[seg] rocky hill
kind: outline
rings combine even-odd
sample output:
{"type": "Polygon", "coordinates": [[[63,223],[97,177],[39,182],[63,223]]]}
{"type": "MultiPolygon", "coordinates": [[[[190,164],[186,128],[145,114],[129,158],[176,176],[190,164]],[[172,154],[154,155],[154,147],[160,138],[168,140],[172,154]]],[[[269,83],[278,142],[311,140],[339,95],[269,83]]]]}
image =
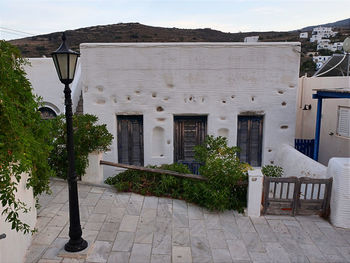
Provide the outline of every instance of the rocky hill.
{"type": "Polygon", "coordinates": [[[302,28],[301,31],[313,31],[311,30],[315,27],[321,26],[328,27],[334,27],[340,29],[349,29],[350,31],[350,18],[342,20],[341,20],[334,22],[325,24],[310,26],[302,28]]]}
{"type": "MultiPolygon", "coordinates": [[[[136,23],[119,23],[119,24],[96,26],[66,31],[68,41],[71,48],[75,50],[79,50],[79,43],[92,43],[101,42],[105,43],[124,42],[242,42],[245,36],[260,35],[260,41],[298,41],[298,32],[259,32],[237,33],[226,33],[208,28],[202,29],[186,29],[172,28],[154,27],[136,23]]],[[[48,34],[24,38],[10,41],[10,42],[18,47],[22,52],[23,56],[28,57],[33,57],[50,56],[51,52],[57,49],[61,41],[62,31],[48,34]]]]}
{"type": "MultiPolygon", "coordinates": [[[[299,41],[302,43],[301,64],[300,76],[306,73],[310,76],[315,72],[314,63],[307,53],[311,51],[316,51],[316,43],[310,43],[308,39],[299,39],[299,33],[303,31],[311,32],[313,27],[306,27],[300,30],[289,31],[285,32],[251,32],[227,33],[208,28],[200,29],[185,29],[157,27],[149,26],[137,23],[118,23],[120,24],[105,25],[89,27],[66,31],[67,38],[71,49],[79,51],[79,43],[100,43],[131,42],[242,42],[244,37],[258,35],[260,41],[266,42],[289,41],[299,41]]],[[[13,40],[9,41],[20,49],[24,57],[35,57],[50,56],[51,52],[55,51],[61,43],[62,31],[48,34],[13,40]]],[[[340,42],[350,35],[350,18],[321,26],[332,26],[339,34],[332,41],[340,42]]]]}

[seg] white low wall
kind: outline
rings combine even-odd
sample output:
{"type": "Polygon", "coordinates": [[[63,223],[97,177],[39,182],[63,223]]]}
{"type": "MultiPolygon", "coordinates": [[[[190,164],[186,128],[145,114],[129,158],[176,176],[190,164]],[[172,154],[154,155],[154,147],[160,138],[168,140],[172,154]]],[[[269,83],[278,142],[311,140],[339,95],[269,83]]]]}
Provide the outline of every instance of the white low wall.
{"type": "Polygon", "coordinates": [[[327,172],[329,177],[333,177],[333,185],[332,190],[330,207],[331,211],[330,219],[332,224],[338,227],[350,228],[350,158],[331,158],[329,162],[328,168],[327,172]]]}
{"type": "MultiPolygon", "coordinates": [[[[0,234],[6,233],[6,238],[0,240],[0,261],[5,263],[9,262],[24,262],[25,253],[30,244],[32,237],[30,233],[25,235],[21,232],[16,232],[16,230],[11,230],[11,224],[4,221],[6,217],[1,215],[3,208],[0,204],[0,234]]],[[[28,208],[32,209],[27,213],[20,213],[19,218],[28,225],[32,228],[34,228],[36,223],[37,217],[37,212],[35,206],[35,198],[34,200],[32,189],[26,189],[26,183],[28,178],[28,174],[22,174],[21,177],[22,178],[18,186],[18,190],[15,195],[17,200],[19,199],[27,204],[28,208]]]]}
{"type": "Polygon", "coordinates": [[[80,179],[84,182],[96,184],[103,184],[104,180],[103,173],[103,168],[101,164],[100,166],[100,162],[102,159],[103,153],[101,152],[93,152],[88,155],[88,159],[89,163],[88,167],[86,168],[85,175],[80,179]]]}
{"type": "Polygon", "coordinates": [[[283,144],[277,152],[275,158],[274,164],[283,168],[284,172],[283,177],[289,177],[293,176],[298,177],[323,178],[328,178],[327,173],[327,167],[317,162],[298,151],[293,147],[289,145],[283,144]]]}
{"type": "Polygon", "coordinates": [[[260,217],[262,199],[263,187],[263,175],[261,171],[261,169],[255,169],[251,171],[248,171],[249,181],[247,197],[247,208],[248,216],[251,217],[260,217]]]}

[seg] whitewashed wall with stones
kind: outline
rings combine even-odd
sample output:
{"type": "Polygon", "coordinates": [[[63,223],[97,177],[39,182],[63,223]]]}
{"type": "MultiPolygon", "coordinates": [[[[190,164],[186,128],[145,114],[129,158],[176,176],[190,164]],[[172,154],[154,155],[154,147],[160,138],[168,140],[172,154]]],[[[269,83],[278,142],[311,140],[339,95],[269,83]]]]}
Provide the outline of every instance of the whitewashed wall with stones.
{"type": "MultiPolygon", "coordinates": [[[[106,123],[109,130],[115,137],[110,150],[102,159],[116,162],[118,158],[117,145],[117,115],[143,115],[144,135],[144,165],[152,164],[173,163],[173,115],[207,115],[208,126],[208,134],[228,136],[229,145],[235,145],[237,138],[237,115],[248,112],[264,115],[262,164],[274,163],[276,150],[284,143],[294,145],[296,110],[296,94],[298,82],[300,51],[300,43],[263,43],[134,43],[112,44],[81,44],[81,71],[80,84],[83,90],[84,112],[97,115],[102,123],[106,123]]],[[[113,170],[107,168],[108,177],[113,174],[113,170]]]]}

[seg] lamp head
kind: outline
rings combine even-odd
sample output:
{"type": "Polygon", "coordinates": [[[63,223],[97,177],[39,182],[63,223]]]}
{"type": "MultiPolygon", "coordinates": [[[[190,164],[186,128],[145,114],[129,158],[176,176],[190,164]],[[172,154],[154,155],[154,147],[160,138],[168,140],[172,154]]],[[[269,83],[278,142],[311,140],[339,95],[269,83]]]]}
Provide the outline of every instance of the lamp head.
{"type": "Polygon", "coordinates": [[[77,63],[77,60],[79,56],[79,53],[71,50],[68,46],[66,42],[66,37],[65,33],[63,33],[62,38],[62,42],[60,46],[56,51],[51,54],[53,59],[58,76],[60,80],[63,84],[69,84],[73,81],[77,63]]]}

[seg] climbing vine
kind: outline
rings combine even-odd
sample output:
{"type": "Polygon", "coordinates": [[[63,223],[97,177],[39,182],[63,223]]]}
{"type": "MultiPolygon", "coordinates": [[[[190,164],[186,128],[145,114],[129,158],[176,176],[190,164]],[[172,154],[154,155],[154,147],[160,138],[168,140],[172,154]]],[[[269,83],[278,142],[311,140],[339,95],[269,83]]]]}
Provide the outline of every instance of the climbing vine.
{"type": "Polygon", "coordinates": [[[19,214],[22,212],[26,213],[30,210],[24,201],[16,198],[15,194],[23,173],[28,173],[27,187],[33,187],[34,197],[43,192],[49,192],[49,178],[52,173],[47,161],[52,144],[49,133],[49,123],[41,120],[38,110],[40,103],[39,98],[33,95],[31,85],[27,78],[23,66],[27,64],[26,60],[22,58],[18,49],[5,41],[0,41],[0,200],[3,210],[2,214],[7,218],[4,220],[11,224],[12,229],[26,233],[33,231],[27,223],[21,221],[19,214]]]}

